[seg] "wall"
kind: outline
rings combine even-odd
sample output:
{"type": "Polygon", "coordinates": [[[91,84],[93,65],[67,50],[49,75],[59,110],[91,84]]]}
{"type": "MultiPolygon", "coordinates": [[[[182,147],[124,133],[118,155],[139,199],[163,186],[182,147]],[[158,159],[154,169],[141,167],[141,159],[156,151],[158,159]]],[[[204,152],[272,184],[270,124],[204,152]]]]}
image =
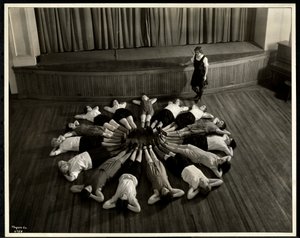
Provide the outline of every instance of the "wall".
{"type": "Polygon", "coordinates": [[[18,90],[14,72],[13,73],[12,67],[25,66],[31,66],[37,64],[36,60],[36,56],[40,54],[38,38],[37,30],[34,12],[34,8],[26,8],[8,7],[6,13],[8,28],[8,38],[9,46],[8,44],[9,56],[9,72],[8,70],[10,88],[12,94],[18,93],[18,90]]]}
{"type": "Polygon", "coordinates": [[[274,7],[272,8],[261,8],[257,9],[255,29],[254,41],[261,47],[265,50],[277,50],[277,43],[281,41],[290,41],[291,28],[292,22],[292,7],[280,8],[274,7]]]}

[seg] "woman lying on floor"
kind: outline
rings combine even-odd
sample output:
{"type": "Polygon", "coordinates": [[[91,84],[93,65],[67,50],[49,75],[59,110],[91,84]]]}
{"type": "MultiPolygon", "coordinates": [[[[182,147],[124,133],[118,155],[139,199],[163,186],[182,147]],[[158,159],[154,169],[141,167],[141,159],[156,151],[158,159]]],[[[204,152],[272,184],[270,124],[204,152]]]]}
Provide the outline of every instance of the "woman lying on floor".
{"type": "Polygon", "coordinates": [[[199,192],[205,195],[211,191],[212,187],[220,186],[224,183],[221,179],[207,178],[200,169],[195,166],[189,159],[179,154],[175,154],[171,152],[166,153],[163,147],[158,146],[154,145],[153,148],[154,151],[161,161],[163,161],[167,169],[176,176],[180,178],[181,177],[185,182],[189,184],[189,189],[187,194],[187,198],[190,199],[194,198],[199,192]]]}
{"type": "Polygon", "coordinates": [[[179,137],[170,137],[162,135],[161,134],[161,138],[167,142],[177,144],[190,144],[196,146],[201,149],[207,151],[221,151],[225,153],[227,155],[233,156],[233,151],[236,147],[236,143],[234,139],[225,134],[223,136],[210,134],[211,135],[196,134],[192,134],[183,138],[179,137]]]}
{"type": "Polygon", "coordinates": [[[176,99],[175,102],[173,102],[169,101],[167,106],[163,109],[155,114],[152,119],[151,128],[153,129],[165,127],[172,123],[175,120],[179,113],[184,112],[189,110],[190,109],[186,106],[181,106],[181,101],[180,99],[176,99]]]}
{"type": "Polygon", "coordinates": [[[68,181],[72,181],[76,180],[79,174],[84,170],[88,170],[93,168],[97,168],[99,166],[108,159],[116,155],[122,151],[128,146],[124,142],[124,144],[116,146],[108,147],[101,147],[92,149],[79,154],[71,158],[70,160],[66,161],[62,160],[58,161],[58,166],[59,170],[64,176],[68,181]]]}
{"type": "Polygon", "coordinates": [[[130,131],[136,129],[137,127],[134,121],[132,112],[127,109],[126,108],[127,104],[126,102],[120,103],[116,100],[113,100],[113,106],[111,107],[105,106],[104,109],[105,110],[113,114],[113,120],[120,123],[124,126],[130,131]]]}
{"type": "Polygon", "coordinates": [[[157,100],[157,98],[154,98],[150,99],[147,95],[143,94],[141,98],[141,100],[133,100],[132,102],[137,105],[140,105],[142,110],[141,117],[141,127],[144,128],[146,123],[147,128],[149,125],[150,127],[150,122],[154,113],[153,105],[157,100]]]}
{"type": "Polygon", "coordinates": [[[142,163],[142,150],[140,147],[137,151],[136,148],[130,158],[124,164],[121,168],[121,175],[119,178],[119,183],[116,191],[114,195],[108,200],[103,204],[103,208],[106,209],[116,208],[120,211],[124,211],[126,209],[130,210],[137,213],[141,211],[140,205],[136,197],[137,193],[136,187],[141,176],[142,172],[141,161],[142,163]]]}
{"type": "Polygon", "coordinates": [[[180,197],[184,195],[184,191],[180,189],[174,188],[170,185],[165,167],[162,163],[156,156],[152,149],[152,145],[148,145],[148,150],[146,146],[143,147],[145,158],[147,162],[147,168],[146,170],[147,176],[152,185],[154,193],[148,200],[148,204],[153,204],[159,201],[160,200],[166,203],[170,202],[171,201],[175,198],[176,198],[180,197]]]}
{"type": "MultiPolygon", "coordinates": [[[[114,177],[126,160],[131,156],[135,156],[133,149],[129,149],[127,153],[124,149],[116,156],[111,158],[102,163],[98,168],[92,171],[92,175],[88,178],[86,184],[77,185],[73,185],[70,190],[74,193],[80,193],[84,197],[88,197],[93,199],[99,202],[104,202],[104,196],[102,190],[105,185],[107,181],[114,177]]],[[[134,149],[137,150],[137,147],[134,149]]]]}
{"type": "Polygon", "coordinates": [[[124,138],[127,134],[118,129],[120,128],[113,130],[109,129],[104,126],[92,125],[88,124],[80,123],[77,120],[73,122],[75,123],[68,123],[67,130],[66,128],[66,132],[64,135],[65,137],[76,136],[103,136],[107,138],[111,138],[116,137],[124,138]]]}
{"type": "Polygon", "coordinates": [[[201,164],[211,169],[218,178],[221,178],[223,174],[227,172],[230,168],[231,164],[230,165],[231,156],[228,155],[223,157],[219,157],[219,156],[213,153],[205,151],[195,146],[190,144],[184,145],[180,145],[167,142],[163,141],[165,140],[160,139],[159,142],[162,146],[171,151],[174,153],[178,153],[190,159],[193,163],[197,164],[201,164]]]}
{"type": "MultiPolygon", "coordinates": [[[[128,134],[128,129],[127,129],[115,121],[115,120],[108,116],[103,114],[99,111],[99,107],[97,106],[93,108],[89,107],[91,106],[86,106],[86,109],[84,114],[79,114],[74,116],[76,120],[77,119],[80,119],[89,121],[98,126],[102,126],[114,132],[115,131],[122,132],[128,134]]],[[[69,124],[70,127],[74,126],[71,124],[69,124]]]]}
{"type": "Polygon", "coordinates": [[[168,126],[163,129],[166,131],[170,131],[179,130],[187,126],[188,125],[193,124],[197,121],[202,118],[205,119],[213,119],[214,117],[213,115],[205,111],[207,109],[205,105],[203,105],[199,107],[198,105],[194,104],[191,109],[187,112],[180,113],[175,119],[175,121],[168,126]]]}
{"type": "MultiPolygon", "coordinates": [[[[54,156],[71,151],[75,151],[82,152],[95,148],[99,147],[118,146],[122,144],[124,139],[125,138],[116,137],[106,138],[102,136],[75,136],[67,137],[61,135],[57,138],[53,138],[51,141],[51,144],[53,148],[51,152],[50,151],[50,156],[54,156]]],[[[67,134],[67,136],[69,136],[72,134],[67,134]]]]}
{"type": "Polygon", "coordinates": [[[226,126],[226,123],[222,120],[221,120],[217,117],[216,116],[213,120],[205,119],[202,118],[198,120],[194,123],[183,128],[179,130],[175,130],[174,131],[172,127],[166,127],[162,129],[162,134],[166,135],[170,137],[184,137],[193,134],[217,134],[222,135],[226,134],[230,135],[229,131],[225,130],[226,126]]]}

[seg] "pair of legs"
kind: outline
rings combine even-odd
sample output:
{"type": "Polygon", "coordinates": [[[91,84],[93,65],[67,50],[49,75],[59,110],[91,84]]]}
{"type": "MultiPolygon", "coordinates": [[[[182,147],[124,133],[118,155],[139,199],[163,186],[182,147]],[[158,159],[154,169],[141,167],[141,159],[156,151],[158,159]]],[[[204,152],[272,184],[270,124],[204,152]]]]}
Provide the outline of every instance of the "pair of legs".
{"type": "Polygon", "coordinates": [[[120,119],[119,123],[120,122],[123,126],[124,124],[125,128],[129,130],[129,131],[133,131],[132,130],[137,128],[137,127],[134,121],[132,116],[131,115],[125,118],[120,119]]]}
{"type": "Polygon", "coordinates": [[[98,202],[103,202],[104,200],[104,196],[102,192],[102,189],[105,185],[107,180],[108,180],[113,177],[124,162],[129,157],[132,152],[132,151],[127,152],[124,150],[117,155],[116,156],[109,159],[102,164],[101,164],[99,168],[96,169],[88,184],[75,185],[71,186],[70,190],[74,193],[78,193],[82,192],[83,189],[85,189],[90,193],[89,197],[97,201],[98,202]],[[94,191],[94,195],[92,192],[94,191]],[[94,186],[94,190],[93,189],[94,186]]]}
{"type": "Polygon", "coordinates": [[[146,125],[148,127],[150,126],[150,122],[152,118],[153,115],[149,114],[146,114],[144,111],[141,115],[141,126],[143,129],[146,125]]]}
{"type": "Polygon", "coordinates": [[[160,172],[159,176],[161,176],[161,180],[164,181],[164,185],[159,190],[155,188],[153,193],[148,200],[148,204],[153,204],[165,197],[170,197],[171,199],[173,198],[180,197],[184,195],[184,191],[180,189],[174,188],[172,188],[168,180],[167,172],[166,171],[164,166],[158,159],[152,148],[152,145],[149,145],[148,148],[145,145],[143,148],[146,160],[148,164],[148,166],[158,166],[157,168],[160,172]]]}
{"type": "Polygon", "coordinates": [[[128,129],[118,123],[113,119],[111,119],[108,123],[104,123],[104,125],[103,126],[111,131],[116,132],[118,132],[128,134],[128,129]]]}
{"type": "Polygon", "coordinates": [[[199,102],[197,101],[200,100],[202,96],[204,87],[202,86],[204,85],[194,85],[193,87],[192,85],[192,90],[196,93],[195,100],[195,102],[199,102]]]}

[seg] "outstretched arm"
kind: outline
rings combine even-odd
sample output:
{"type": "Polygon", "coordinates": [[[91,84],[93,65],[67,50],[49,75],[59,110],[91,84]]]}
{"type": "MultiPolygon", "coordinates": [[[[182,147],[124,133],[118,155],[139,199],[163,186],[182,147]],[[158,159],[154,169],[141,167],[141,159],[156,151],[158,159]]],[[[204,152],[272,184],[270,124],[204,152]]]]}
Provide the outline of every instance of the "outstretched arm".
{"type": "Polygon", "coordinates": [[[137,105],[141,105],[141,101],[139,100],[132,100],[133,103],[137,105]]]}
{"type": "Polygon", "coordinates": [[[150,99],[151,104],[154,104],[157,100],[157,98],[154,98],[150,99]]]}

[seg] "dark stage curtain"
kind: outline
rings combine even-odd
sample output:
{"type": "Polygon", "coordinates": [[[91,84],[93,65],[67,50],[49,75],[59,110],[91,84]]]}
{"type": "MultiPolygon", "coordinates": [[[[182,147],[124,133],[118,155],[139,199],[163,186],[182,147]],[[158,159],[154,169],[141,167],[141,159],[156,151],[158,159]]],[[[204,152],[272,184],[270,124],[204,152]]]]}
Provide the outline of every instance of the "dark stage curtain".
{"type": "Polygon", "coordinates": [[[91,50],[145,47],[168,46],[240,41],[251,41],[253,37],[253,33],[255,16],[255,9],[251,8],[36,8],[35,10],[41,53],[67,52],[91,50]]]}

